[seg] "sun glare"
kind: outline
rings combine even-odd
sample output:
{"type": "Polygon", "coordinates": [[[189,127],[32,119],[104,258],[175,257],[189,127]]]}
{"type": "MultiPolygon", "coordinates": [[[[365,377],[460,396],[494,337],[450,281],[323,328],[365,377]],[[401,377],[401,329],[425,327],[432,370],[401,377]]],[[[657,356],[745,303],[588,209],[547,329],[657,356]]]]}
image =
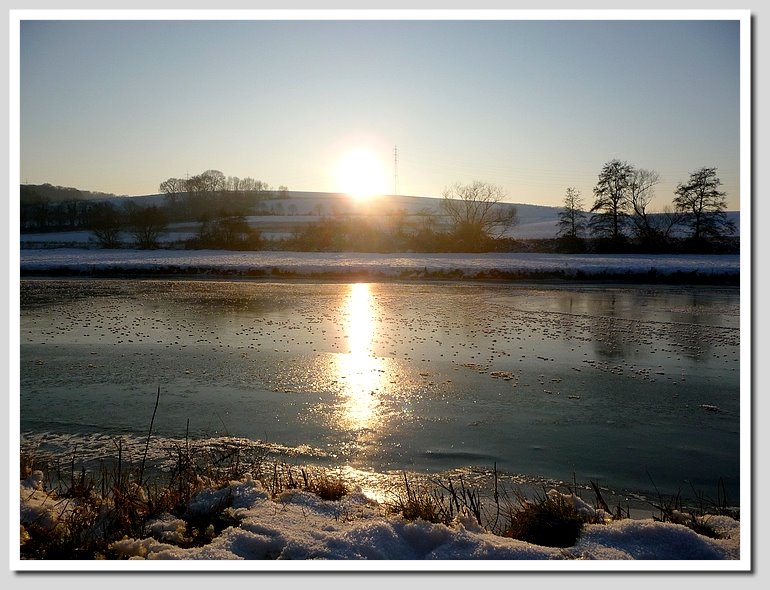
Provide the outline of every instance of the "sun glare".
{"type": "Polygon", "coordinates": [[[384,194],[386,190],[386,178],[385,171],[382,161],[370,151],[365,149],[355,149],[345,154],[340,160],[337,167],[337,182],[340,190],[356,199],[365,199],[384,194]]]}

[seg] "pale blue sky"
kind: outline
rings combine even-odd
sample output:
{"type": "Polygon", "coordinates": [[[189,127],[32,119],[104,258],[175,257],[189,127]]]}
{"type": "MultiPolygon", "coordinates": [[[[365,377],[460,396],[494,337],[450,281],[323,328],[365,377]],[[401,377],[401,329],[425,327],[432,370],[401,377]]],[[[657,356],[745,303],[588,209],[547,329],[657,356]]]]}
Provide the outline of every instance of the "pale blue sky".
{"type": "Polygon", "coordinates": [[[53,184],[132,195],[156,193],[160,181],[217,168],[227,176],[248,176],[295,190],[335,191],[334,166],[346,149],[365,145],[381,156],[393,187],[393,147],[398,146],[398,193],[438,197],[447,185],[477,179],[503,185],[511,202],[561,206],[567,186],[577,186],[589,207],[600,166],[614,157],[661,173],[655,209],[671,203],[675,186],[701,166],[716,166],[732,210],[739,208],[740,87],[739,21],[554,20],[194,21],[22,21],[20,28],[21,182],[53,184]]]}

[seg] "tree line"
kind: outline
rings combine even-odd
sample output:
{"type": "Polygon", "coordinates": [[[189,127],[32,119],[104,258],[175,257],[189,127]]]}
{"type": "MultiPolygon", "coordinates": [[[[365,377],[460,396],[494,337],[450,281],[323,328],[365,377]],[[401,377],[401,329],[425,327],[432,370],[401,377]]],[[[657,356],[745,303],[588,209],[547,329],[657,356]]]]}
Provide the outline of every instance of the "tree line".
{"type": "Polygon", "coordinates": [[[24,184],[20,185],[20,231],[65,231],[81,229],[86,225],[90,210],[96,202],[116,197],[116,194],[82,190],[70,187],[56,186],[47,183],[40,185],[34,185],[24,184]]]}
{"type": "Polygon", "coordinates": [[[204,222],[216,214],[221,217],[232,216],[245,216],[251,214],[258,214],[255,209],[260,201],[269,198],[284,198],[288,196],[288,188],[283,184],[275,190],[267,183],[250,177],[241,178],[234,176],[225,176],[220,170],[210,169],[198,174],[184,179],[172,177],[160,183],[159,192],[165,196],[167,212],[173,221],[195,221],[204,222]]]}
{"type": "Polygon", "coordinates": [[[285,214],[283,208],[262,206],[265,200],[288,197],[288,189],[285,185],[274,189],[266,182],[250,178],[227,177],[220,171],[211,169],[184,179],[170,178],[160,183],[159,192],[163,197],[163,204],[142,207],[129,198],[117,198],[115,194],[89,192],[67,187],[54,187],[50,185],[20,185],[20,232],[42,232],[86,230],[92,232],[98,243],[105,247],[113,248],[125,244],[125,234],[132,236],[131,244],[141,248],[159,247],[160,239],[170,223],[189,221],[199,223],[201,227],[197,241],[210,247],[229,245],[243,247],[252,247],[257,244],[247,227],[245,215],[285,214]]]}
{"type": "Polygon", "coordinates": [[[735,251],[739,245],[735,225],[726,215],[727,200],[715,167],[703,167],[691,173],[686,181],[678,183],[670,206],[659,213],[650,213],[649,207],[654,195],[655,186],[661,181],[656,171],[636,167],[624,161],[613,159],[603,165],[593,190],[594,202],[587,212],[579,190],[567,187],[559,219],[557,236],[561,250],[575,252],[593,251],[606,252],[674,252],[678,251],[711,252],[735,251]]]}
{"type": "Polygon", "coordinates": [[[705,167],[693,172],[687,180],[677,185],[671,206],[656,214],[649,211],[655,188],[660,181],[658,173],[614,159],[603,165],[593,190],[594,202],[587,210],[580,191],[568,186],[558,218],[557,234],[551,239],[529,240],[515,239],[513,232],[519,221],[516,206],[506,202],[503,188],[486,182],[457,183],[443,190],[440,212],[425,210],[409,216],[405,210],[391,210],[377,220],[351,216],[332,207],[332,215],[326,215],[322,206],[316,206],[317,221],[298,224],[290,236],[268,239],[247,221],[248,215],[297,214],[296,205],[274,202],[289,196],[285,185],[274,189],[266,183],[250,178],[227,177],[219,170],[209,170],[185,179],[169,178],[158,185],[163,202],[144,207],[131,200],[53,200],[22,190],[22,231],[88,229],[102,247],[115,248],[127,245],[145,249],[159,247],[171,223],[193,221],[197,229],[193,236],[174,247],[249,250],[265,249],[310,251],[433,252],[542,251],[551,252],[734,252],[739,248],[734,225],[725,214],[726,198],[715,168],[705,167]]]}

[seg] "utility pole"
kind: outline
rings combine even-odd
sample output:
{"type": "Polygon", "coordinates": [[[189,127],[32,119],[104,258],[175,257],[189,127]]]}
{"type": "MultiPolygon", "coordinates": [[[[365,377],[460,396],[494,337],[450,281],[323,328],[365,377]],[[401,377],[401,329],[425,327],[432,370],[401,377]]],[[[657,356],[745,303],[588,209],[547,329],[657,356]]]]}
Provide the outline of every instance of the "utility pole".
{"type": "Polygon", "coordinates": [[[398,157],[397,146],[394,146],[394,195],[398,195],[398,157]]]}

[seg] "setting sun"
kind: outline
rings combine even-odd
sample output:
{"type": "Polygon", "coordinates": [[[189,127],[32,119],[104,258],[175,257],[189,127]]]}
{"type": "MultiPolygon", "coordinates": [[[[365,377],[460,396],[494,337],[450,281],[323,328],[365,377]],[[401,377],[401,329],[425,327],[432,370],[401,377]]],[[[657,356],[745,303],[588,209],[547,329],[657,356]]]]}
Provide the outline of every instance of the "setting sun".
{"type": "Polygon", "coordinates": [[[380,159],[370,151],[365,149],[355,149],[345,154],[340,160],[337,167],[337,183],[341,191],[348,194],[357,199],[365,199],[386,193],[386,177],[384,165],[380,159]]]}

